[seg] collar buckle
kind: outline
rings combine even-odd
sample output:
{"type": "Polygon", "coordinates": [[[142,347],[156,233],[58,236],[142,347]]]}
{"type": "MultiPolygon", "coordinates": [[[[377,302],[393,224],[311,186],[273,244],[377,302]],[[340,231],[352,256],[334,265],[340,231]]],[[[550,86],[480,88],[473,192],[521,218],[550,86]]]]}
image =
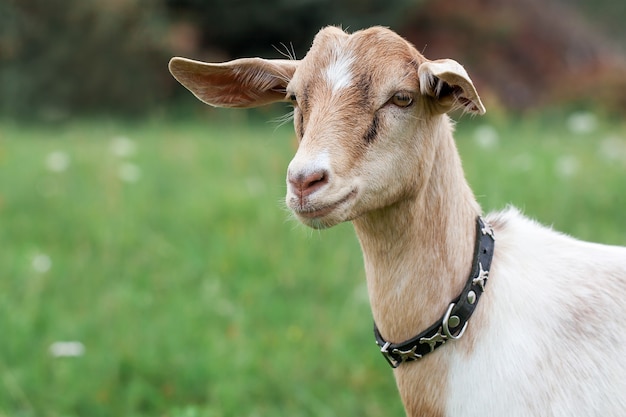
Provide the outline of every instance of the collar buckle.
{"type": "Polygon", "coordinates": [[[402,362],[397,360],[393,355],[388,349],[391,344],[390,342],[385,342],[385,343],[380,349],[380,351],[389,364],[392,368],[397,368],[402,362]]]}

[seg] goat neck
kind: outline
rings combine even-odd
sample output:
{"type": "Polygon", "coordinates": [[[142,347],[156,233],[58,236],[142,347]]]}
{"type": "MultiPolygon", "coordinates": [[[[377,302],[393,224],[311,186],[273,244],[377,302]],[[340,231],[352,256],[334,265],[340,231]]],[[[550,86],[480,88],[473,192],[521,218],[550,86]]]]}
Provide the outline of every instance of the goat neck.
{"type": "Polygon", "coordinates": [[[433,138],[432,145],[423,156],[420,188],[411,196],[386,207],[368,213],[353,221],[363,252],[370,300],[374,319],[385,338],[393,342],[400,342],[413,336],[431,324],[443,314],[451,300],[461,291],[471,268],[474,246],[475,220],[480,210],[465,179],[458,154],[452,136],[452,127],[446,115],[437,118],[439,135],[433,138]]]}

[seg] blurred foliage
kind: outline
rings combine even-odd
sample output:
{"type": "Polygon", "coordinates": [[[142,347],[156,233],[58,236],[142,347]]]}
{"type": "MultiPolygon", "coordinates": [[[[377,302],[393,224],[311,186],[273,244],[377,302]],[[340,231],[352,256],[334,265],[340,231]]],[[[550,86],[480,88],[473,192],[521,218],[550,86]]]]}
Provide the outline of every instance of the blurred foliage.
{"type": "MultiPolygon", "coordinates": [[[[488,101],[487,107],[491,108],[495,102],[510,110],[525,111],[534,108],[554,105],[572,107],[598,107],[615,112],[626,112],[626,61],[617,48],[612,47],[613,40],[600,29],[603,14],[598,12],[592,18],[565,0],[428,0],[428,4],[409,17],[400,32],[420,49],[424,48],[428,58],[453,58],[465,65],[482,97],[488,101]]],[[[599,0],[599,3],[610,3],[615,0],[599,0]]]]}
{"type": "Polygon", "coordinates": [[[259,2],[258,0],[165,0],[171,13],[179,18],[190,19],[201,28],[204,47],[216,48],[233,56],[261,55],[271,52],[271,45],[289,44],[289,48],[293,47],[298,57],[302,57],[308,49],[314,36],[321,27],[329,25],[336,25],[348,28],[352,31],[374,25],[383,25],[392,26],[402,20],[408,9],[413,9],[423,1],[418,0],[276,0],[259,2]]]}
{"type": "Polygon", "coordinates": [[[583,100],[609,108],[626,109],[624,90],[624,66],[613,65],[625,56],[604,45],[613,42],[623,52],[626,32],[622,23],[625,2],[617,0],[598,0],[591,5],[582,0],[345,0],[137,0],[0,0],[0,116],[50,121],[62,120],[91,113],[111,113],[129,115],[153,112],[155,107],[170,104],[175,94],[187,94],[170,76],[166,68],[169,56],[178,55],[209,61],[221,61],[244,56],[279,57],[283,54],[303,58],[320,26],[336,25],[352,31],[373,25],[389,26],[411,41],[430,58],[453,57],[467,66],[482,95],[489,101],[510,109],[525,110],[536,106],[583,100]]]}
{"type": "Polygon", "coordinates": [[[400,18],[404,7],[416,2],[409,0],[350,0],[341,3],[329,0],[272,1],[230,0],[116,0],[112,1],[56,0],[0,0],[0,82],[2,87],[0,114],[12,117],[58,120],[76,114],[107,112],[130,114],[152,109],[157,102],[165,102],[170,95],[173,82],[166,69],[166,62],[173,53],[189,51],[189,55],[206,55],[209,50],[219,51],[220,56],[227,57],[243,54],[279,54],[271,47],[293,50],[300,56],[304,55],[316,31],[322,26],[333,23],[354,29],[375,24],[391,24],[400,18]],[[194,32],[199,32],[197,47],[183,44],[194,44],[194,32]]]}
{"type": "Polygon", "coordinates": [[[11,116],[32,116],[45,119],[61,119],[72,111],[91,112],[113,109],[118,112],[131,113],[138,111],[165,97],[163,88],[154,88],[162,84],[168,75],[166,69],[167,55],[160,38],[165,22],[159,3],[147,0],[86,1],[79,0],[0,0],[0,80],[2,88],[0,111],[11,116]]]}
{"type": "Polygon", "coordinates": [[[600,31],[611,39],[614,46],[626,52],[626,25],[624,25],[624,19],[626,16],[626,2],[622,0],[598,0],[594,1],[584,0],[561,0],[566,4],[572,6],[577,9],[587,17],[600,31]]]}

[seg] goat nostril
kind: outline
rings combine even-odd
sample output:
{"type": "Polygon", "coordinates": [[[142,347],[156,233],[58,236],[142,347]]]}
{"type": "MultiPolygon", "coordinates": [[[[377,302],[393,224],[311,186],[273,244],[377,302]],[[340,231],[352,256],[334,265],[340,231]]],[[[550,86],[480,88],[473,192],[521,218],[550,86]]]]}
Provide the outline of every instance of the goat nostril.
{"type": "Polygon", "coordinates": [[[321,173],[316,173],[305,179],[306,182],[307,180],[307,186],[310,187],[320,183],[326,182],[326,173],[324,172],[319,172],[321,173]]]}
{"type": "Polygon", "coordinates": [[[303,197],[308,195],[314,192],[320,188],[328,182],[328,173],[324,170],[318,171],[308,174],[300,174],[296,176],[289,176],[289,182],[293,188],[296,193],[303,197]]]}

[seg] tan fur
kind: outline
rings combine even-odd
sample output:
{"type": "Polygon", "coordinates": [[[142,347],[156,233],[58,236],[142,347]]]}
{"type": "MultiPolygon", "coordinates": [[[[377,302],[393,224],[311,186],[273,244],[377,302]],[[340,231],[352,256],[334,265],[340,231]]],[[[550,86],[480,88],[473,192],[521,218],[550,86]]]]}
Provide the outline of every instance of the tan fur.
{"type": "MultiPolygon", "coordinates": [[[[408,339],[440,318],[450,302],[461,290],[469,274],[473,252],[474,217],[478,214],[478,207],[474,204],[472,195],[465,183],[458,159],[454,157],[454,144],[448,131],[446,135],[424,135],[433,139],[421,154],[423,158],[419,163],[425,166],[420,170],[424,175],[416,196],[386,208],[379,212],[372,212],[353,221],[363,249],[370,299],[374,318],[381,332],[388,341],[399,342],[408,339]]],[[[445,401],[448,364],[439,351],[421,361],[405,364],[395,371],[398,386],[408,416],[443,416],[443,405],[445,401]]],[[[473,337],[469,336],[455,344],[458,349],[471,350],[473,337]]],[[[481,321],[473,319],[469,334],[481,321]]]]}

